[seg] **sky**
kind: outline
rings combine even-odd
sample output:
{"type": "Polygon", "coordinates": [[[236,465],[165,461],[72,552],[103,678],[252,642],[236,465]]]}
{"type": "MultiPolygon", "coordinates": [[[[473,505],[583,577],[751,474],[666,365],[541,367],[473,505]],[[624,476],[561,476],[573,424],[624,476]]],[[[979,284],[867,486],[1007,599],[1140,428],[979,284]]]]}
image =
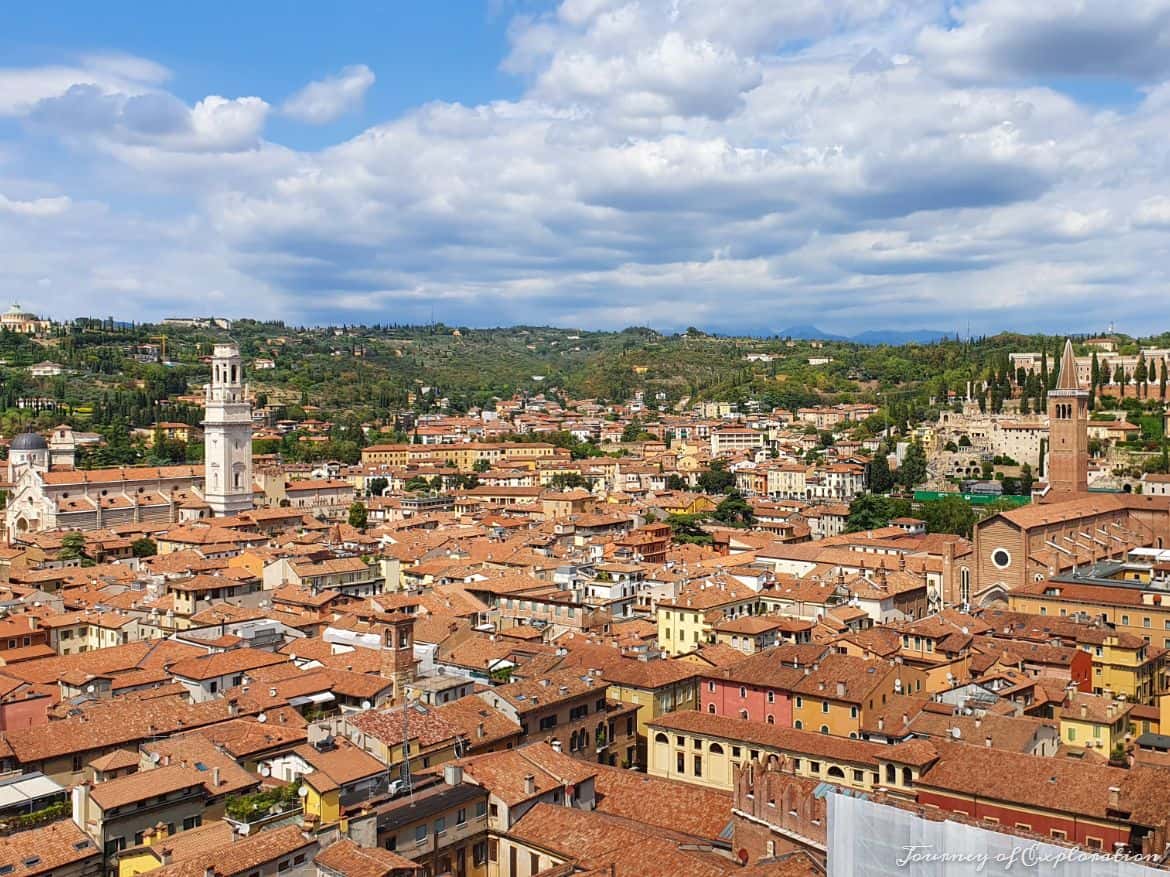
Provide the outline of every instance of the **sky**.
{"type": "Polygon", "coordinates": [[[539,324],[603,330],[634,325],[768,335],[807,323],[837,333],[920,328],[976,335],[1004,330],[1149,334],[1170,329],[1170,0],[933,1],[925,0],[466,0],[446,3],[312,2],[90,3],[0,3],[0,297],[58,319],[87,315],[139,321],[189,315],[270,318],[301,324],[442,322],[459,326],[539,324]]]}

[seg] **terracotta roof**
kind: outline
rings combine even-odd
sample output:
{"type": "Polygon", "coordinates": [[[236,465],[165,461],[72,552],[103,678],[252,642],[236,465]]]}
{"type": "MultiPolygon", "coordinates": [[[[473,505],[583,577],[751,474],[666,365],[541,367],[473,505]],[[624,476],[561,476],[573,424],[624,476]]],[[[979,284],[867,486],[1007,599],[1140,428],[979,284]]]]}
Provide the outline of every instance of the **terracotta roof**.
{"type": "Polygon", "coordinates": [[[83,830],[70,820],[66,819],[41,827],[17,832],[0,838],[0,868],[5,868],[15,877],[29,877],[54,871],[94,857],[100,862],[101,852],[83,830]]]}
{"type": "Polygon", "coordinates": [[[315,863],[319,870],[338,877],[385,877],[395,871],[424,872],[424,867],[394,852],[375,847],[360,847],[348,838],[334,843],[316,856],[315,863]]]}
{"type": "Polygon", "coordinates": [[[732,797],[729,793],[685,782],[665,779],[615,767],[598,765],[595,780],[598,811],[628,818],[659,827],[689,834],[706,841],[717,842],[731,821],[730,813],[732,797]],[[670,807],[663,807],[663,802],[669,802],[670,807]]]}
{"type": "Polygon", "coordinates": [[[578,784],[596,775],[596,766],[557,752],[548,743],[541,742],[514,749],[488,753],[459,760],[464,769],[466,777],[502,800],[510,807],[539,796],[554,788],[578,784]],[[524,777],[531,774],[535,780],[535,793],[527,794],[524,777]]]}
{"type": "Polygon", "coordinates": [[[248,873],[276,860],[301,852],[310,858],[317,845],[316,840],[306,837],[296,825],[261,832],[242,838],[234,838],[222,846],[183,862],[177,862],[151,872],[156,877],[205,877],[209,868],[215,877],[234,877],[248,873]]]}

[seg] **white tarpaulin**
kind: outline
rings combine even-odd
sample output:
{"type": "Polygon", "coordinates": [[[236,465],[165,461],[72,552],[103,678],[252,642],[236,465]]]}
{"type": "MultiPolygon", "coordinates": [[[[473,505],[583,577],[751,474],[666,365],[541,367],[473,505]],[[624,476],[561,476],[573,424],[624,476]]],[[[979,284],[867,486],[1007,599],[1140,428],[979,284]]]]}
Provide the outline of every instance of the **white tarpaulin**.
{"type": "Polygon", "coordinates": [[[962,877],[966,875],[1028,877],[1165,877],[1166,872],[1147,865],[1110,856],[1110,851],[1097,852],[1053,845],[952,821],[934,821],[918,817],[915,813],[846,794],[828,793],[828,877],[886,877],[891,874],[908,877],[962,877]]]}

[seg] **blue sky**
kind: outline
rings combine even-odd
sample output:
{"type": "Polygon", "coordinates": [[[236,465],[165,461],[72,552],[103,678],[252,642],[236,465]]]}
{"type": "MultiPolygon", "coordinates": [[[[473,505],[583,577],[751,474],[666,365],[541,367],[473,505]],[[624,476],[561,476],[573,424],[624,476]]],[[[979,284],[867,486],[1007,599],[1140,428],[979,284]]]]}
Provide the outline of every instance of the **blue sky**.
{"type": "Polygon", "coordinates": [[[1166,329],[1170,138],[1170,0],[1121,6],[1090,0],[935,2],[927,0],[571,0],[492,3],[268,3],[4,5],[0,17],[0,294],[56,317],[109,313],[128,320],[209,311],[313,323],[425,321],[475,325],[526,322],[609,328],[635,324],[770,333],[801,322],[844,333],[880,328],[1099,330],[1112,321],[1133,332],[1166,329]]]}

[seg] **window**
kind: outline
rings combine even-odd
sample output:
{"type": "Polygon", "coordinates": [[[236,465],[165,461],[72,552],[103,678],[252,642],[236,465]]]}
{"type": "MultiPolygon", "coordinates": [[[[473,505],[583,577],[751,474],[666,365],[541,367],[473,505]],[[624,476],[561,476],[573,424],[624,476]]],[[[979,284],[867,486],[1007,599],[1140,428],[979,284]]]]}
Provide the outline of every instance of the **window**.
{"type": "Polygon", "coordinates": [[[77,772],[81,771],[83,767],[82,756],[80,755],[74,755],[72,758],[72,771],[77,772]]]}
{"type": "Polygon", "coordinates": [[[826,701],[821,702],[821,713],[825,714],[829,713],[830,709],[830,704],[826,701]]]}
{"type": "Polygon", "coordinates": [[[819,761],[809,761],[809,771],[815,774],[819,774],[821,766],[819,761]]]}
{"type": "MultiPolygon", "coordinates": [[[[710,693],[714,693],[716,689],[716,683],[712,680],[708,682],[708,690],[710,693]]],[[[1168,628],[1170,628],[1170,622],[1168,622],[1168,628]]]]}
{"type": "Polygon", "coordinates": [[[486,806],[484,802],[476,802],[475,813],[476,818],[480,818],[484,816],[486,812],[486,806]]]}
{"type": "Polygon", "coordinates": [[[304,863],[306,857],[304,853],[298,854],[294,857],[293,862],[294,865],[300,865],[304,863]]]}
{"type": "Polygon", "coordinates": [[[798,695],[795,699],[795,705],[798,709],[803,707],[803,697],[798,695]]]}
{"type": "Polygon", "coordinates": [[[680,774],[685,774],[685,756],[682,752],[676,753],[676,772],[680,774]]]}
{"type": "Polygon", "coordinates": [[[498,859],[498,840],[491,837],[488,841],[488,860],[495,863],[498,859]]]}
{"type": "Polygon", "coordinates": [[[772,704],[775,702],[775,692],[771,690],[767,691],[767,703],[772,704]]]}
{"type": "Polygon", "coordinates": [[[768,714],[766,718],[767,724],[771,725],[775,725],[775,718],[773,714],[768,714]]]}
{"type": "Polygon", "coordinates": [[[557,725],[557,716],[554,714],[546,717],[542,717],[539,722],[539,727],[541,731],[551,729],[557,725]]]}
{"type": "Polygon", "coordinates": [[[473,863],[477,866],[483,866],[487,860],[487,843],[480,841],[473,846],[473,863]]]}
{"type": "Polygon", "coordinates": [[[1143,628],[1151,628],[1151,619],[1148,617],[1143,617],[1143,628]]]}
{"type": "Polygon", "coordinates": [[[1127,626],[1131,623],[1128,615],[1121,615],[1121,623],[1123,626],[1127,626]]]}
{"type": "Polygon", "coordinates": [[[1014,828],[1026,831],[1032,831],[1032,826],[1028,823],[1016,822],[1014,828]]]}
{"type": "Polygon", "coordinates": [[[742,686],[739,689],[739,697],[742,699],[746,698],[746,687],[742,686]]]}
{"type": "Polygon", "coordinates": [[[803,730],[803,722],[800,720],[794,720],[794,728],[798,730],[803,730]]]}
{"type": "Polygon", "coordinates": [[[460,808],[457,812],[456,823],[458,826],[462,826],[466,824],[467,818],[467,813],[466,808],[460,808]]]}
{"type": "Polygon", "coordinates": [[[278,872],[284,872],[289,870],[291,864],[289,859],[284,859],[278,862],[278,872]]]}
{"type": "Polygon", "coordinates": [[[392,835],[384,841],[384,848],[389,851],[395,851],[397,848],[397,835],[392,835]]]}
{"type": "Polygon", "coordinates": [[[1087,836],[1084,843],[1091,849],[1101,849],[1103,845],[1102,839],[1097,837],[1091,837],[1087,836]]]}
{"type": "Polygon", "coordinates": [[[732,746],[732,758],[741,758],[741,747],[737,746],[732,746]]]}
{"type": "Polygon", "coordinates": [[[694,755],[693,759],[694,777],[702,777],[702,755],[694,755]]]}
{"type": "Polygon", "coordinates": [[[196,815],[187,817],[183,819],[183,830],[186,831],[202,825],[202,817],[201,813],[196,815]]]}
{"type": "MultiPolygon", "coordinates": [[[[716,709],[715,704],[711,703],[708,706],[708,713],[713,715],[716,713],[716,709]]],[[[1167,641],[1170,643],[1170,640],[1167,641]]]]}
{"type": "Polygon", "coordinates": [[[852,778],[854,783],[860,784],[864,782],[864,773],[860,770],[854,769],[852,772],[852,778]]]}
{"type": "Polygon", "coordinates": [[[830,733],[829,727],[826,725],[822,725],[820,729],[820,733],[826,735],[830,733]]]}
{"type": "Polygon", "coordinates": [[[1001,570],[1007,568],[1011,563],[1011,555],[1005,548],[997,548],[992,552],[991,557],[992,563],[1001,570]]]}
{"type": "Polygon", "coordinates": [[[858,717],[858,706],[851,706],[850,711],[850,717],[854,719],[858,717]]]}
{"type": "Polygon", "coordinates": [[[446,816],[442,816],[437,818],[434,824],[434,830],[436,835],[441,836],[445,835],[446,831],[446,816]]]}
{"type": "Polygon", "coordinates": [[[415,829],[415,841],[416,845],[421,845],[425,843],[427,836],[428,825],[424,824],[418,824],[415,829]]]}
{"type": "Polygon", "coordinates": [[[1067,839],[1067,832],[1062,830],[1052,829],[1050,833],[1052,838],[1062,840],[1067,839]]]}

